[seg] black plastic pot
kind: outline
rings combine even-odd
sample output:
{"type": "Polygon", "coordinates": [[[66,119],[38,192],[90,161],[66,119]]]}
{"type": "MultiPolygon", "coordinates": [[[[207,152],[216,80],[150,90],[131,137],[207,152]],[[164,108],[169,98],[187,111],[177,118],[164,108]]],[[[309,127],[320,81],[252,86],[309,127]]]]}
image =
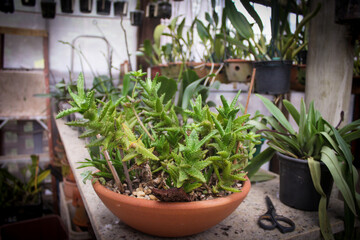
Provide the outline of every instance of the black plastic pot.
{"type": "Polygon", "coordinates": [[[6,240],[7,239],[41,239],[64,240],[69,239],[68,233],[62,220],[59,216],[55,215],[48,215],[48,216],[20,222],[6,225],[0,227],[0,239],[6,240]]]}
{"type": "Polygon", "coordinates": [[[14,1],[12,0],[1,0],[0,3],[0,11],[6,13],[13,13],[14,11],[14,1]]]}
{"type": "Polygon", "coordinates": [[[128,11],[128,2],[126,1],[116,1],[118,2],[114,2],[114,15],[117,16],[126,16],[128,11]]]}
{"type": "Polygon", "coordinates": [[[146,7],[146,12],[145,16],[149,18],[155,18],[155,12],[156,4],[152,2],[151,3],[150,1],[146,7]]]}
{"type": "Polygon", "coordinates": [[[111,1],[107,0],[97,0],[97,14],[100,15],[109,15],[110,13],[111,5],[111,1]]]}
{"type": "Polygon", "coordinates": [[[16,206],[0,207],[0,225],[16,222],[30,219],[34,218],[41,217],[43,213],[43,203],[42,198],[40,192],[38,195],[38,199],[36,203],[23,205],[16,206]]]}
{"type": "Polygon", "coordinates": [[[136,11],[131,11],[130,14],[131,25],[136,26],[140,26],[142,24],[144,15],[144,11],[140,10],[134,10],[136,11]]]}
{"type": "Polygon", "coordinates": [[[61,11],[65,13],[73,13],[73,11],[74,1],[72,0],[61,0],[61,11]]]}
{"type": "Polygon", "coordinates": [[[255,81],[255,90],[257,93],[268,94],[283,94],[289,92],[290,88],[290,76],[292,61],[271,60],[273,61],[259,61],[254,63],[254,67],[256,68],[255,81]]]}
{"type": "MultiPolygon", "coordinates": [[[[298,159],[287,156],[277,152],[277,157],[279,161],[280,179],[280,201],[286,205],[298,209],[308,211],[317,211],[319,203],[321,196],[317,192],[313,184],[307,160],[298,159]]],[[[321,162],[321,187],[329,200],[333,184],[333,179],[331,174],[324,163],[321,162]]]]}
{"type": "Polygon", "coordinates": [[[55,18],[56,12],[56,2],[53,0],[43,0],[41,1],[41,5],[42,17],[45,18],[51,19],[55,18]]]}
{"type": "Polygon", "coordinates": [[[27,6],[35,6],[36,0],[22,0],[22,5],[27,6]]]}
{"type": "Polygon", "coordinates": [[[83,13],[91,13],[92,11],[92,0],[80,0],[80,11],[83,13]]]}
{"type": "Polygon", "coordinates": [[[160,2],[158,3],[157,3],[155,11],[155,17],[160,18],[167,18],[167,19],[171,18],[172,8],[171,4],[167,2],[160,2]]]}

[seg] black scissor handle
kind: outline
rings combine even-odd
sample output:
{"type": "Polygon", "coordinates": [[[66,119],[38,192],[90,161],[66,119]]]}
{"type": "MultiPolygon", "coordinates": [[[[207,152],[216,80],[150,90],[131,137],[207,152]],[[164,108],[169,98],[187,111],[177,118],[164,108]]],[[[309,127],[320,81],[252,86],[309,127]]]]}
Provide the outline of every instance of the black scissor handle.
{"type": "Polygon", "coordinates": [[[272,229],[277,228],[283,233],[292,232],[295,228],[295,223],[291,220],[288,218],[282,216],[276,215],[274,217],[269,214],[265,214],[261,216],[260,216],[258,220],[258,223],[260,227],[266,230],[274,230],[272,229]],[[286,225],[282,224],[282,222],[286,223],[286,225]]]}
{"type": "Polygon", "coordinates": [[[260,216],[258,220],[258,225],[262,228],[266,230],[273,230],[276,226],[277,225],[275,221],[273,219],[270,214],[265,214],[261,216],[260,216]]]}
{"type": "Polygon", "coordinates": [[[291,220],[289,218],[277,215],[273,218],[275,218],[275,222],[277,226],[278,229],[283,233],[291,232],[294,231],[295,227],[295,223],[291,220]],[[285,225],[280,223],[283,222],[287,224],[285,225]]]}

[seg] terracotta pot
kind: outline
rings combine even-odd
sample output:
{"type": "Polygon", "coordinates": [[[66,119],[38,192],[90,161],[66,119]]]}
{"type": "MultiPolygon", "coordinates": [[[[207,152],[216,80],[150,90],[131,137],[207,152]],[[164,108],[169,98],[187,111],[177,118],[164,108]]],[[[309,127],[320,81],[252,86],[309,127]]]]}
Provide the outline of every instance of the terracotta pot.
{"type": "Polygon", "coordinates": [[[94,190],[109,210],[125,223],[133,228],[145,233],[152,235],[164,237],[177,237],[186,236],[202,232],[214,226],[230,215],[239,205],[247,195],[251,186],[249,179],[244,184],[241,192],[232,194],[226,197],[210,200],[190,202],[177,202],[173,203],[139,199],[123,195],[116,193],[106,188],[98,182],[93,184],[94,190]]]}
{"type": "MultiPolygon", "coordinates": [[[[200,78],[204,77],[210,73],[212,65],[212,63],[191,63],[190,66],[197,74],[199,78],[200,78]]],[[[219,81],[222,83],[229,83],[225,71],[225,66],[223,66],[223,67],[217,75],[216,74],[215,80],[219,81]]],[[[213,63],[214,65],[212,73],[214,73],[215,74],[217,72],[221,65],[220,63],[213,63]]]]}
{"type": "Polygon", "coordinates": [[[77,186],[76,182],[69,181],[68,179],[64,177],[63,179],[64,187],[64,191],[65,197],[71,199],[73,198],[73,193],[75,188],[76,190],[77,186]]]}
{"type": "MultiPolygon", "coordinates": [[[[180,62],[172,62],[165,65],[161,65],[161,74],[166,77],[174,79],[178,79],[182,63],[180,62]]],[[[184,69],[183,70],[184,72],[184,69]]]]}
{"type": "Polygon", "coordinates": [[[226,60],[225,61],[225,70],[227,78],[229,82],[250,82],[253,68],[253,61],[240,59],[228,59],[226,60]]]}
{"type": "Polygon", "coordinates": [[[306,65],[302,65],[304,64],[300,65],[292,65],[292,66],[290,74],[290,89],[292,90],[305,92],[305,83],[306,69],[306,65]]]}

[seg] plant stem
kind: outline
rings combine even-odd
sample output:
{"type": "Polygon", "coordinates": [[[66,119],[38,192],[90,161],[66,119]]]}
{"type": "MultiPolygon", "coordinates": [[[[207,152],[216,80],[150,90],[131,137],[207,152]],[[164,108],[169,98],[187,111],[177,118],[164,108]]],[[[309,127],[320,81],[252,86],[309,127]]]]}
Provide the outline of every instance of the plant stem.
{"type": "Polygon", "coordinates": [[[131,65],[132,67],[131,63],[129,50],[128,45],[127,34],[125,29],[123,25],[123,18],[121,15],[121,19],[120,24],[123,31],[124,32],[125,44],[128,57],[129,67],[130,72],[131,70],[131,65]]]}
{"type": "Polygon", "coordinates": [[[135,108],[133,107],[135,106],[131,106],[132,109],[134,114],[136,117],[139,123],[142,128],[152,141],[156,141],[155,140],[150,134],[142,122],[140,118],[136,112],[135,108]]]}
{"type": "MultiPolygon", "coordinates": [[[[118,175],[110,159],[110,156],[107,150],[104,150],[104,155],[107,163],[114,178],[115,182],[119,189],[122,194],[124,192],[124,188],[118,175]]],[[[99,134],[97,134],[96,137],[99,138],[102,136],[99,134]]],[[[102,147],[100,147],[101,152],[102,151],[102,147]]]]}
{"type": "MultiPolygon", "coordinates": [[[[128,187],[131,193],[132,191],[133,193],[132,182],[130,178],[129,173],[127,166],[127,163],[122,161],[122,164],[126,180],[126,181],[128,185],[128,187]]],[[[122,159],[123,159],[123,155],[124,155],[122,150],[120,148],[120,152],[119,150],[122,159]]]]}

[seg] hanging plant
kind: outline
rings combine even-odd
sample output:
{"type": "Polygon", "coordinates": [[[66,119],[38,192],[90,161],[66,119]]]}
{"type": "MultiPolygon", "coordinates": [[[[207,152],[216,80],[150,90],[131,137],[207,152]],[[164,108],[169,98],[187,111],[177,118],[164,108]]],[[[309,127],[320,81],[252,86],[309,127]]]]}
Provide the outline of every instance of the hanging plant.
{"type": "Polygon", "coordinates": [[[91,13],[92,9],[92,0],[80,0],[80,11],[83,13],[91,13]]]}
{"type": "Polygon", "coordinates": [[[97,0],[97,14],[100,15],[108,15],[110,14],[111,2],[112,1],[106,0],[97,0]]]}
{"type": "Polygon", "coordinates": [[[130,18],[132,27],[133,26],[140,26],[142,24],[144,15],[144,11],[142,10],[140,10],[140,1],[138,0],[137,3],[136,8],[135,10],[130,12],[130,18]]]}
{"type": "Polygon", "coordinates": [[[73,13],[73,11],[74,1],[72,0],[61,0],[61,11],[64,13],[73,13]]]}
{"type": "Polygon", "coordinates": [[[0,11],[4,12],[5,13],[13,13],[14,11],[14,4],[13,0],[3,0],[1,1],[0,2],[0,11]]]}
{"type": "Polygon", "coordinates": [[[22,5],[27,6],[35,6],[36,0],[22,0],[22,5]]]}
{"type": "Polygon", "coordinates": [[[162,1],[156,4],[155,13],[155,17],[160,18],[165,18],[169,19],[171,18],[172,8],[171,4],[168,2],[162,1]]]}
{"type": "Polygon", "coordinates": [[[56,2],[53,0],[42,0],[41,2],[41,6],[42,16],[43,18],[54,19],[56,14],[56,2]]]}
{"type": "Polygon", "coordinates": [[[155,12],[156,4],[153,2],[149,2],[147,6],[146,7],[146,11],[145,16],[150,18],[154,18],[155,16],[155,12]]]}
{"type": "Polygon", "coordinates": [[[126,1],[116,1],[118,2],[114,2],[114,15],[117,16],[126,16],[128,11],[128,2],[126,1]]]}

